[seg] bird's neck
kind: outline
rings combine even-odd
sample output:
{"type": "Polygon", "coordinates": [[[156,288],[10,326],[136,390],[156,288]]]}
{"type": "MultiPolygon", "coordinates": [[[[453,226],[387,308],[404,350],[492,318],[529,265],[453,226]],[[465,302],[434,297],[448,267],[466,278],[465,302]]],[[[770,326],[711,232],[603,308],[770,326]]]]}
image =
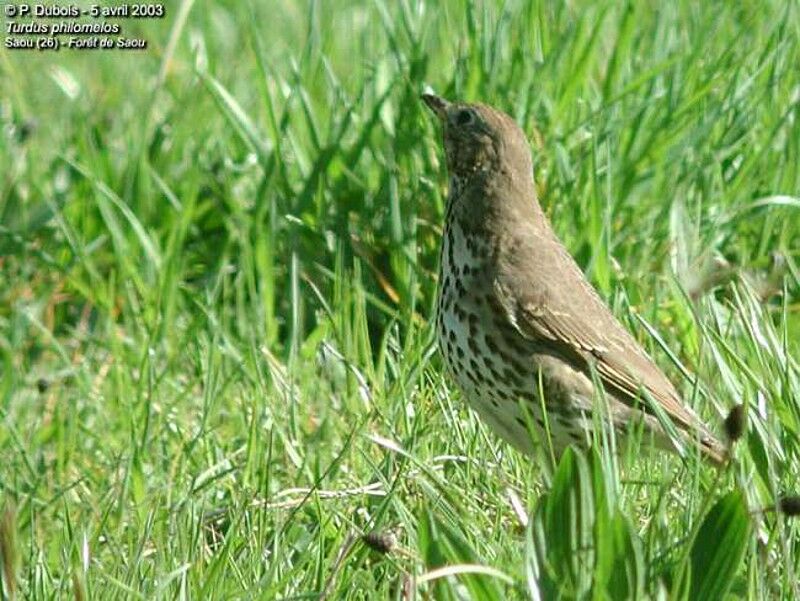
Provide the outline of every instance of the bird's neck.
{"type": "Polygon", "coordinates": [[[501,231],[518,226],[523,223],[545,223],[543,213],[538,203],[532,177],[528,174],[519,174],[502,170],[489,170],[463,174],[454,174],[450,179],[450,183],[445,222],[457,221],[464,232],[482,235],[486,232],[501,231]]]}

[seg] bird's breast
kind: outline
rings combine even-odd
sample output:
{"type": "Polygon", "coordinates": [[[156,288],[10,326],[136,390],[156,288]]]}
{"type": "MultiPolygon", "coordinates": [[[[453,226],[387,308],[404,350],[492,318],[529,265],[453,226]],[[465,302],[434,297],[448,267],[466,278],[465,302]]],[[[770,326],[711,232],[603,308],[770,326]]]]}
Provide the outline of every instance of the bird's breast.
{"type": "Polygon", "coordinates": [[[486,342],[487,328],[491,327],[487,294],[491,289],[490,280],[491,276],[484,245],[479,241],[467,235],[457,223],[447,223],[444,232],[440,265],[436,328],[438,341],[445,364],[461,389],[468,393],[480,387],[482,378],[486,371],[484,357],[491,354],[486,342]]]}

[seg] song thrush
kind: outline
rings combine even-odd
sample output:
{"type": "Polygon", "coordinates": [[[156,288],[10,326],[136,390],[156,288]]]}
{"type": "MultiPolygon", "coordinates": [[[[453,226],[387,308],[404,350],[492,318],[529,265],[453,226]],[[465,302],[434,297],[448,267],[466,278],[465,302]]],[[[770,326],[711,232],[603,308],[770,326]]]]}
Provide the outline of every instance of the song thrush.
{"type": "Polygon", "coordinates": [[[555,234],[539,204],[534,185],[530,150],[524,133],[509,116],[484,104],[452,103],[429,93],[422,98],[442,123],[446,161],[450,179],[441,251],[436,324],[438,343],[448,370],[470,405],[502,437],[527,454],[534,451],[532,432],[548,430],[553,447],[558,453],[569,444],[587,445],[597,421],[593,405],[605,397],[605,416],[619,436],[625,436],[631,423],[640,424],[659,446],[673,450],[687,442],[698,443],[703,454],[717,464],[723,462],[727,451],[682,399],[672,384],[609,310],[555,234]],[[596,394],[595,384],[600,382],[606,397],[596,394]]]}

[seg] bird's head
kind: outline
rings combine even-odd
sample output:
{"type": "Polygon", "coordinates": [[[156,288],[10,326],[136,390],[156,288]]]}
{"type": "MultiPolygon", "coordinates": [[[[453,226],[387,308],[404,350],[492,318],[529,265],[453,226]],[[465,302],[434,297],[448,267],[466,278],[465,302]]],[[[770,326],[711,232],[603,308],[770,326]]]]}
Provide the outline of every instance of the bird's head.
{"type": "Polygon", "coordinates": [[[423,100],[441,122],[443,129],[443,136],[447,166],[451,177],[461,182],[467,182],[486,173],[503,174],[521,178],[532,178],[531,154],[525,135],[513,119],[504,113],[483,104],[450,102],[438,96],[426,93],[421,96],[423,100]]]}

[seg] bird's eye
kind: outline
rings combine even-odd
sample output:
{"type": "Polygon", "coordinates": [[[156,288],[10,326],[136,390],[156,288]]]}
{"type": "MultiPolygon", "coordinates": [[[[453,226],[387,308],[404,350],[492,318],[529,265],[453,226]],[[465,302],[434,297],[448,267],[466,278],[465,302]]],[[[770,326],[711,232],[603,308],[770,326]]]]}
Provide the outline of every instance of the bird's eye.
{"type": "Polygon", "coordinates": [[[456,123],[460,126],[471,124],[474,118],[473,112],[467,109],[462,109],[457,113],[456,118],[456,123]]]}

